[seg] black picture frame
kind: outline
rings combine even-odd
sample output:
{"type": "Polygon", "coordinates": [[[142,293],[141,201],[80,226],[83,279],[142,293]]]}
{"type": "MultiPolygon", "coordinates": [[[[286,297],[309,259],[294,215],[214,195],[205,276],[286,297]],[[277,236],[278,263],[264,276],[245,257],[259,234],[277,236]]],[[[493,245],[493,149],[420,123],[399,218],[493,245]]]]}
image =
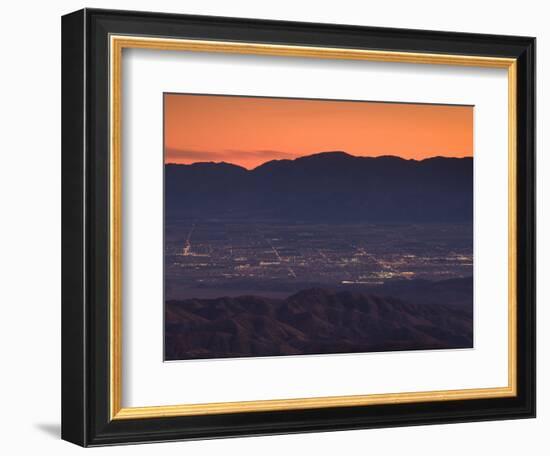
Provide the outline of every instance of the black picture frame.
{"type": "Polygon", "coordinates": [[[528,37],[488,35],[215,17],[90,9],[85,9],[64,16],[62,20],[62,365],[62,438],[81,446],[94,446],[143,442],[372,428],[535,417],[535,39],[528,37]],[[150,36],[360,49],[517,58],[517,254],[517,396],[510,397],[259,412],[117,420],[110,419],[109,282],[109,38],[112,34],[150,36]]]}

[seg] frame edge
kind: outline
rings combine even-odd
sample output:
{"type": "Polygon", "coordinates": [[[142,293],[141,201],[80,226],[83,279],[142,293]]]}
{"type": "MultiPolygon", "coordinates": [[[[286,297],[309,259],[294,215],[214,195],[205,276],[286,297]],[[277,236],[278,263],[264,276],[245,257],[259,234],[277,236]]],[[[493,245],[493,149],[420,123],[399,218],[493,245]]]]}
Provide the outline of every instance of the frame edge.
{"type": "Polygon", "coordinates": [[[86,87],[85,77],[86,57],[85,47],[86,13],[84,9],[62,17],[61,51],[62,55],[62,173],[62,321],[61,376],[62,380],[61,433],[62,439],[81,446],[87,446],[87,396],[86,379],[87,365],[85,340],[87,327],[85,289],[85,227],[85,147],[86,133],[85,99],[86,87]]]}

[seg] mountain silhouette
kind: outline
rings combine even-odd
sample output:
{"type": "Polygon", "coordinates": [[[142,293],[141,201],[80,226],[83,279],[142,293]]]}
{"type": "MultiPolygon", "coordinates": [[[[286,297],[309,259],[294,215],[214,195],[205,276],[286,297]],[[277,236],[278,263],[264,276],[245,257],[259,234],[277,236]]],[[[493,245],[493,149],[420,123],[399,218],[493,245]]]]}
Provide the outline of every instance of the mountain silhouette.
{"type": "Polygon", "coordinates": [[[330,223],[353,222],[393,223],[412,222],[470,222],[473,217],[473,159],[436,157],[417,161],[392,156],[370,157],[355,157],[339,150],[306,156],[291,160],[275,160],[267,162],[251,170],[227,163],[197,163],[189,165],[167,164],[165,168],[165,208],[167,218],[207,218],[260,219],[330,223]]]}
{"type": "Polygon", "coordinates": [[[278,299],[256,296],[222,297],[215,299],[190,299],[178,301],[168,300],[165,305],[165,360],[212,358],[317,354],[429,349],[467,348],[472,347],[472,307],[451,305],[442,302],[418,304],[391,297],[384,297],[359,292],[333,291],[321,288],[313,288],[298,292],[285,299],[278,299]]]}

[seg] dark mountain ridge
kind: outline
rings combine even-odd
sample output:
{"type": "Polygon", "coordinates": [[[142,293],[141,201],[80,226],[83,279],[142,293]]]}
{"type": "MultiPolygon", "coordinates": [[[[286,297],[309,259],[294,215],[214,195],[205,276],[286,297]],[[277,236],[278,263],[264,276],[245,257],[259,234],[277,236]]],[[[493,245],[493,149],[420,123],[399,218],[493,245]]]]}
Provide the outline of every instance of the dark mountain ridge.
{"type": "Polygon", "coordinates": [[[357,157],[339,151],[314,154],[292,160],[272,160],[250,170],[232,164],[207,162],[188,165],[166,164],[165,169],[165,209],[168,218],[256,218],[287,221],[304,221],[328,223],[343,222],[471,222],[473,215],[473,159],[436,157],[417,161],[392,156],[370,157],[357,157]]]}
{"type": "Polygon", "coordinates": [[[472,347],[472,308],[449,306],[442,303],[426,304],[416,304],[393,298],[346,291],[332,291],[320,288],[314,288],[301,291],[285,299],[275,299],[256,296],[222,297],[215,299],[191,299],[179,301],[167,301],[165,307],[166,360],[255,356],[267,356],[326,353],[345,353],[379,351],[460,348],[472,347]]]}

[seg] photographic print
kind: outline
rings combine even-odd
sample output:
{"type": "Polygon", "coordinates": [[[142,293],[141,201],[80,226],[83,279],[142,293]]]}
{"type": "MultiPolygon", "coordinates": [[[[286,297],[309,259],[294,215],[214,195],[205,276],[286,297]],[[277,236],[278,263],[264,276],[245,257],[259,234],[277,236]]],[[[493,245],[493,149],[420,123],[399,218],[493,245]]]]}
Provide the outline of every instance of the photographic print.
{"type": "Polygon", "coordinates": [[[472,348],[473,336],[473,106],[362,101],[164,93],[164,356],[166,361],[226,358],[472,348]]]}

